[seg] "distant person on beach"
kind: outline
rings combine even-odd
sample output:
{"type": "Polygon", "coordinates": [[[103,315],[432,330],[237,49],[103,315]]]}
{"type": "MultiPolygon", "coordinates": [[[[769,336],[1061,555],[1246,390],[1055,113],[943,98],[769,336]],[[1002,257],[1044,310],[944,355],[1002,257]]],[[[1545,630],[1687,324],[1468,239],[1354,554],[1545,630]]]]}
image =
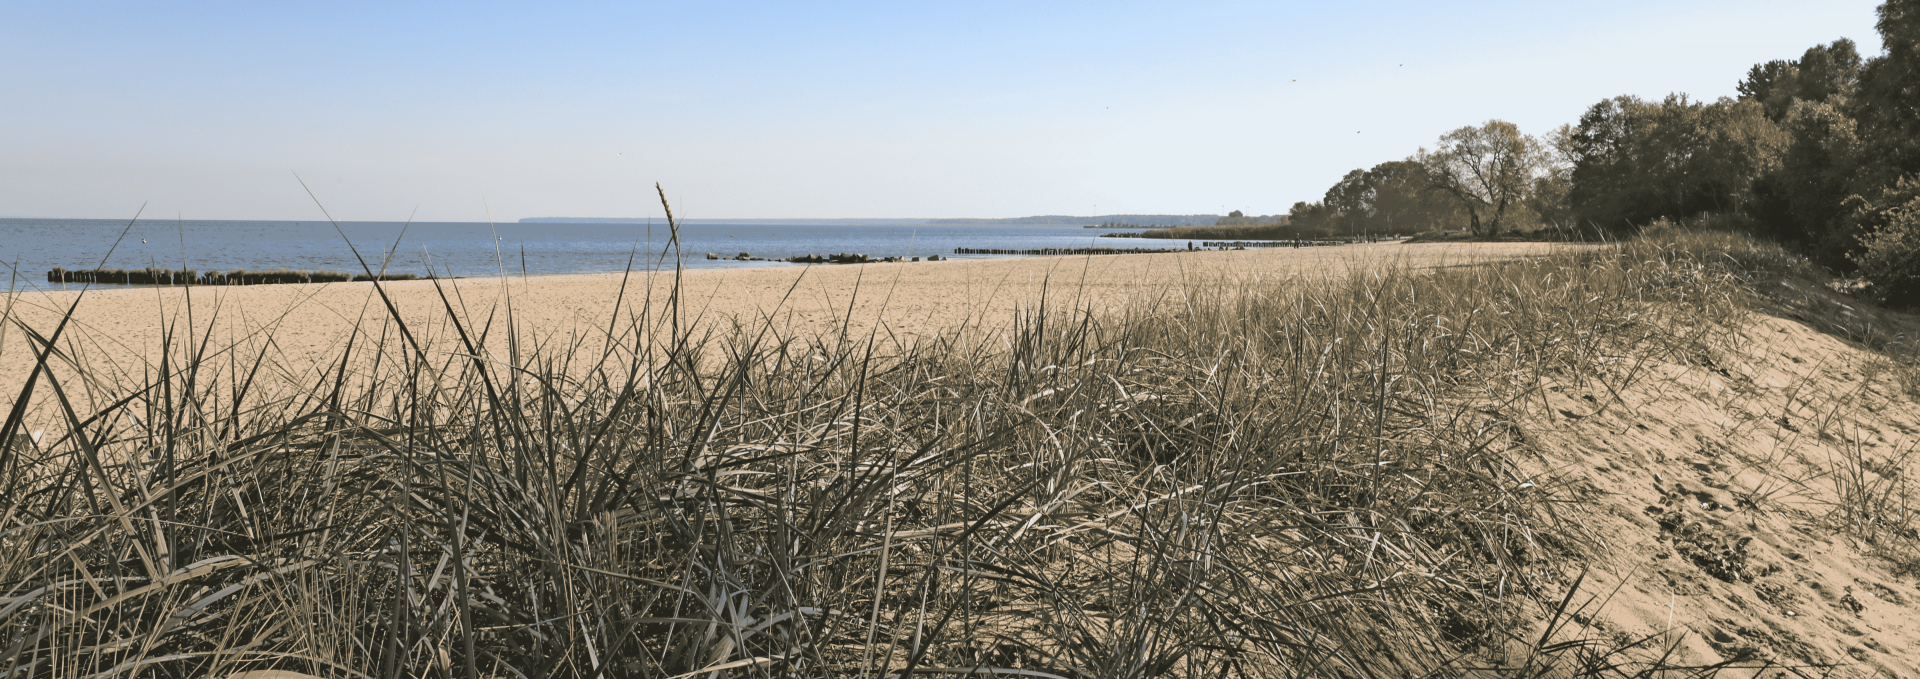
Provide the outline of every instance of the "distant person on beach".
{"type": "Polygon", "coordinates": [[[1188,246],[1189,251],[1193,251],[1195,248],[1193,241],[1189,241],[1188,246]]]}

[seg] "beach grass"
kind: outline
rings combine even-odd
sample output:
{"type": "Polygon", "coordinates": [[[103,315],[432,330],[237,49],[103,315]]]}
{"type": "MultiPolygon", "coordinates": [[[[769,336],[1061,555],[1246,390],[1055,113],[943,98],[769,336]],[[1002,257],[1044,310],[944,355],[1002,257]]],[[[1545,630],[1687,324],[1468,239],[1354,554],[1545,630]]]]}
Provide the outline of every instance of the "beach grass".
{"type": "MultiPolygon", "coordinates": [[[[1799,259],[1728,235],[1671,235],[1520,260],[1418,271],[1390,263],[1323,278],[1215,288],[1202,282],[1116,312],[1077,307],[1065,282],[1003,327],[962,327],[903,347],[876,331],[794,335],[773,320],[721,327],[688,321],[679,303],[607,311],[604,349],[537,340],[513,318],[472,320],[444,287],[447,332],[426,335],[394,315],[363,321],[322,374],[276,369],[267,349],[216,351],[190,332],[169,332],[165,360],[143,380],[116,380],[75,360],[76,379],[39,371],[0,436],[0,677],[201,677],[272,668],[328,677],[1271,676],[1655,676],[1673,669],[1661,639],[1588,638],[1562,623],[1599,599],[1568,566],[1593,548],[1555,477],[1516,422],[1549,379],[1618,394],[1653,360],[1689,356],[1751,306],[1755,281],[1796,275],[1799,259]],[[50,404],[65,425],[28,431],[27,402],[50,404]],[[264,383],[296,373],[311,376],[289,390],[264,383]]],[[[67,362],[69,337],[20,325],[33,344],[0,360],[67,362]]]]}

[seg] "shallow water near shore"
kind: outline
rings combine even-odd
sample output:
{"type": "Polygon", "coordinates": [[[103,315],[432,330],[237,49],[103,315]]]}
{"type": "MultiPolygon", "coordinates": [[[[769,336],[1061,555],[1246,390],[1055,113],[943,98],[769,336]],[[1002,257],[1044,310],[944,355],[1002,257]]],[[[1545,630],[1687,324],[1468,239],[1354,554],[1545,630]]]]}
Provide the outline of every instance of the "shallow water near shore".
{"type": "MultiPolygon", "coordinates": [[[[341,222],[339,231],[326,221],[137,221],[108,258],[107,254],[129,222],[122,220],[0,219],[0,260],[18,282],[44,286],[50,268],[190,268],[202,270],[322,270],[358,273],[362,270],[341,230],[375,270],[392,249],[389,272],[471,277],[510,274],[546,275],[617,272],[626,268],[671,267],[675,258],[666,224],[462,223],[341,222]]],[[[701,224],[681,225],[680,252],[688,268],[730,268],[791,265],[775,261],[736,261],[740,252],[771,260],[809,254],[860,253],[875,257],[950,257],[956,248],[1028,249],[1107,247],[1184,249],[1186,241],[1099,238],[1095,230],[1056,226],[824,225],[701,224]],[[710,251],[723,259],[705,259],[710,251]]],[[[983,258],[987,255],[961,255],[956,258],[983,258]]]]}

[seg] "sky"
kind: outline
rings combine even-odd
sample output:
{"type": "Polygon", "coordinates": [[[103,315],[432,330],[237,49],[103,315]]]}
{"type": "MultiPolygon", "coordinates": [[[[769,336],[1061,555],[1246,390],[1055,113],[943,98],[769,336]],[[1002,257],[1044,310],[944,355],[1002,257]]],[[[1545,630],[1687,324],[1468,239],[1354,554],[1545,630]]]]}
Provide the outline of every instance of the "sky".
{"type": "Polygon", "coordinates": [[[661,217],[657,181],[680,216],[704,219],[986,217],[1037,215],[1283,213],[1297,200],[1316,200],[1347,171],[1406,157],[1451,129],[1499,118],[1541,135],[1609,96],[1731,96],[1749,66],[1847,36],[1868,56],[1881,52],[1872,1],[1361,2],[573,3],[410,2],[0,2],[0,216],[64,218],[159,218],[309,220],[326,211],[339,220],[508,221],[525,217],[661,217]]]}

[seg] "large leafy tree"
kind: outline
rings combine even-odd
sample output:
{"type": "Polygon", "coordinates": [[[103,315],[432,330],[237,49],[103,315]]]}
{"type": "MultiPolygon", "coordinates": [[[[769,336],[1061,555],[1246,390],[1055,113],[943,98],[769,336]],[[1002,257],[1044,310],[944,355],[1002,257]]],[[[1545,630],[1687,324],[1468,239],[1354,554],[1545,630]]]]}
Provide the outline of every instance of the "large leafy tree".
{"type": "MultiPolygon", "coordinates": [[[[1915,196],[1920,194],[1920,0],[1889,0],[1879,7],[1876,26],[1886,51],[1861,67],[1856,92],[1829,110],[1811,108],[1796,136],[1807,138],[1807,177],[1829,180],[1815,187],[1829,190],[1798,197],[1811,206],[1837,212],[1824,233],[1828,264],[1856,264],[1895,304],[1920,305],[1915,279],[1920,279],[1920,219],[1915,196]],[[1842,191],[1830,190],[1835,185],[1847,186],[1846,199],[1836,208],[1830,203],[1842,191]]],[[[1783,184],[1805,186],[1789,176],[1783,184]]]]}
{"type": "Polygon", "coordinates": [[[1868,280],[1873,282],[1883,300],[1893,306],[1910,308],[1920,306],[1920,177],[1906,176],[1880,191],[1873,202],[1854,196],[1847,200],[1848,217],[1862,246],[1848,255],[1850,260],[1868,280]]]}
{"type": "Polygon", "coordinates": [[[1763,107],[1767,118],[1777,124],[1787,142],[1776,166],[1763,171],[1751,184],[1747,212],[1758,231],[1778,240],[1808,246],[1816,259],[1833,266],[1846,266],[1846,254],[1857,247],[1858,240],[1843,218],[1842,202],[1858,188],[1861,148],[1855,120],[1847,110],[1860,85],[1863,67],[1855,43],[1845,38],[1807,49],[1799,59],[1755,65],[1738,87],[1743,99],[1763,107]]]}
{"type": "Polygon", "coordinates": [[[1857,234],[1848,226],[1843,203],[1857,188],[1854,184],[1860,173],[1861,146],[1856,121],[1832,103],[1797,100],[1781,126],[1790,141],[1777,169],[1754,182],[1752,216],[1761,233],[1780,241],[1812,246],[1815,258],[1831,266],[1845,266],[1845,256],[1858,246],[1857,234]]]}
{"type": "Polygon", "coordinates": [[[1899,176],[1920,172],[1920,0],[1888,0],[1880,8],[1880,21],[1874,24],[1887,51],[1884,55],[1870,60],[1860,71],[1860,89],[1851,106],[1868,141],[1870,160],[1881,171],[1872,182],[1888,186],[1899,176]]]}
{"type": "Polygon", "coordinates": [[[1851,96],[1856,91],[1861,73],[1862,61],[1855,44],[1851,39],[1841,38],[1827,45],[1817,45],[1808,49],[1798,62],[1797,98],[1808,101],[1825,102],[1851,96]]]}
{"type": "Polygon", "coordinates": [[[1442,228],[1464,221],[1458,207],[1450,201],[1448,196],[1434,190],[1435,181],[1427,167],[1412,159],[1381,163],[1368,171],[1369,180],[1373,187],[1371,206],[1372,231],[1402,233],[1437,227],[1442,228]]]}
{"type": "Polygon", "coordinates": [[[1416,158],[1426,170],[1435,188],[1452,196],[1468,215],[1471,230],[1478,235],[1497,236],[1510,210],[1523,203],[1548,160],[1539,141],[1523,133],[1510,122],[1491,120],[1481,125],[1462,127],[1442,136],[1434,150],[1421,149],[1416,158]]]}
{"type": "Polygon", "coordinates": [[[1859,83],[1862,65],[1855,42],[1843,38],[1826,45],[1817,45],[1808,49],[1799,60],[1775,60],[1753,66],[1746,77],[1736,86],[1742,98],[1758,102],[1764,107],[1767,119],[1777,122],[1783,121],[1796,101],[1828,102],[1841,100],[1852,95],[1859,83]]]}
{"type": "Polygon", "coordinates": [[[1542,169],[1536,178],[1527,205],[1540,222],[1560,228],[1569,227],[1575,223],[1569,200],[1572,185],[1573,155],[1573,135],[1578,131],[1571,124],[1564,124],[1547,134],[1542,142],[1544,152],[1542,169]]]}
{"type": "Polygon", "coordinates": [[[1354,169],[1328,190],[1322,204],[1335,215],[1331,218],[1342,232],[1365,234],[1404,233],[1449,225],[1458,211],[1447,196],[1434,190],[1435,182],[1424,165],[1410,160],[1384,162],[1366,170],[1354,169]]]}
{"type": "Polygon", "coordinates": [[[1676,93],[1657,103],[1626,96],[1603,101],[1590,108],[1565,143],[1572,163],[1569,201],[1574,214],[1582,221],[1606,230],[1634,229],[1660,217],[1682,217],[1705,213],[1742,214],[1750,201],[1753,182],[1776,167],[1788,139],[1765,115],[1765,107],[1757,101],[1724,99],[1708,105],[1676,93]]]}
{"type": "Polygon", "coordinates": [[[1857,94],[1842,108],[1858,120],[1863,144],[1863,173],[1856,182],[1862,193],[1892,186],[1898,178],[1920,172],[1920,0],[1890,0],[1878,8],[1878,28],[1886,53],[1867,62],[1860,72],[1857,94]]]}
{"type": "Polygon", "coordinates": [[[1290,207],[1288,223],[1304,236],[1331,233],[1332,222],[1337,212],[1320,201],[1311,202],[1299,201],[1290,207]]]}
{"type": "Polygon", "coordinates": [[[1794,98],[1798,96],[1798,63],[1790,60],[1773,60],[1751,67],[1746,78],[1739,83],[1736,88],[1742,98],[1761,102],[1770,120],[1779,121],[1784,117],[1794,98]]]}
{"type": "Polygon", "coordinates": [[[1682,177],[1699,201],[1709,206],[1704,210],[1720,214],[1744,214],[1750,201],[1752,184],[1756,179],[1776,170],[1789,143],[1789,136],[1765,117],[1764,107],[1754,102],[1723,98],[1712,104],[1700,106],[1693,122],[1692,139],[1699,145],[1684,167],[1682,177]]]}
{"type": "MultiPolygon", "coordinates": [[[[1760,103],[1790,141],[1776,169],[1754,183],[1752,215],[1759,231],[1781,241],[1799,244],[1819,262],[1836,268],[1852,269],[1869,242],[1895,248],[1910,240],[1874,237],[1875,231],[1890,223],[1908,224],[1910,218],[1889,219],[1885,212],[1910,202],[1899,181],[1920,171],[1920,12],[1920,1],[1892,0],[1879,7],[1877,25],[1887,52],[1863,63],[1852,40],[1843,39],[1809,49],[1797,60],[1756,65],[1738,87],[1744,97],[1760,103]]],[[[1889,262],[1903,259],[1876,259],[1882,276],[1889,262]]]]}

